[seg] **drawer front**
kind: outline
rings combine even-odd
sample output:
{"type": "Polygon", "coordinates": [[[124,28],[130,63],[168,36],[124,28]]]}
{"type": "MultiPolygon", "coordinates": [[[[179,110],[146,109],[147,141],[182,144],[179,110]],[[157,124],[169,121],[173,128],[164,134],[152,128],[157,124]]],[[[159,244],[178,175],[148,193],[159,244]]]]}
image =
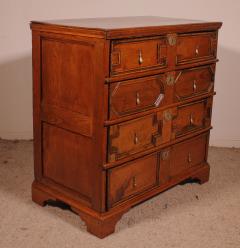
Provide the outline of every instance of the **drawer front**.
{"type": "Polygon", "coordinates": [[[186,141],[181,142],[165,149],[161,151],[160,156],[159,179],[159,185],[169,182],[168,181],[182,173],[184,173],[188,170],[196,166],[203,164],[206,160],[208,145],[208,138],[209,132],[204,134],[190,139],[186,141]]]}
{"type": "Polygon", "coordinates": [[[164,111],[149,115],[130,121],[125,122],[115,125],[111,126],[109,130],[109,138],[108,161],[110,162],[118,160],[127,156],[133,154],[169,141],[171,137],[171,121],[168,117],[169,113],[164,111]]]}
{"type": "Polygon", "coordinates": [[[116,83],[111,84],[110,89],[110,119],[124,116],[130,114],[136,113],[141,111],[166,105],[171,103],[172,94],[171,87],[168,87],[166,81],[168,77],[164,74],[154,77],[149,77],[132,80],[116,83]]]}
{"type": "Polygon", "coordinates": [[[215,65],[210,65],[212,66],[207,66],[188,69],[181,70],[176,72],[176,79],[174,89],[174,101],[176,102],[188,99],[199,95],[208,93],[213,92],[214,80],[215,65]]]}
{"type": "Polygon", "coordinates": [[[177,50],[176,63],[177,65],[197,62],[203,60],[215,59],[216,58],[217,46],[217,33],[215,32],[205,32],[207,33],[203,33],[187,34],[179,35],[177,39],[177,50]]]}
{"type": "Polygon", "coordinates": [[[112,207],[117,203],[145,190],[149,189],[153,187],[157,184],[157,172],[158,162],[157,153],[134,161],[126,164],[122,166],[111,169],[108,172],[108,207],[112,207]]]}
{"type": "Polygon", "coordinates": [[[208,98],[200,101],[184,105],[177,107],[177,112],[174,118],[173,117],[172,128],[173,138],[176,138],[189,133],[192,132],[197,131],[197,130],[209,127],[211,123],[211,116],[212,98],[208,98]]]}
{"type": "Polygon", "coordinates": [[[170,174],[170,177],[173,177],[195,166],[199,165],[205,161],[206,150],[207,144],[207,137],[205,134],[204,136],[200,136],[196,138],[191,139],[191,140],[174,145],[171,152],[170,174]]]}
{"type": "Polygon", "coordinates": [[[165,67],[166,65],[167,48],[166,43],[166,38],[157,38],[155,39],[135,39],[121,40],[113,41],[111,49],[112,49],[111,54],[111,74],[128,73],[140,70],[150,69],[156,67],[165,67]]]}

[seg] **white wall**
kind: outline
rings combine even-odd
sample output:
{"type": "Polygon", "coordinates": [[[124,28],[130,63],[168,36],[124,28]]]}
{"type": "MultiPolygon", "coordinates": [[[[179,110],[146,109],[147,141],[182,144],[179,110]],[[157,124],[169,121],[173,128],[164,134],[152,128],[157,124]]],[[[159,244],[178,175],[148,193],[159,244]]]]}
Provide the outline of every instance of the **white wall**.
{"type": "Polygon", "coordinates": [[[65,1],[57,0],[23,0],[19,1],[7,0],[0,0],[0,137],[8,139],[27,139],[32,138],[31,65],[31,35],[29,27],[30,20],[39,20],[69,18],[100,17],[101,16],[126,16],[147,15],[166,16],[170,17],[219,21],[223,21],[224,23],[219,36],[219,45],[218,56],[220,60],[217,66],[216,87],[217,95],[214,100],[213,123],[214,128],[211,134],[211,144],[218,146],[236,146],[240,147],[240,123],[239,104],[240,84],[239,80],[240,70],[239,64],[240,58],[240,1],[234,0],[203,0],[199,1],[187,0],[164,1],[158,0],[120,0],[116,1],[110,0],[69,0],[65,1]]]}

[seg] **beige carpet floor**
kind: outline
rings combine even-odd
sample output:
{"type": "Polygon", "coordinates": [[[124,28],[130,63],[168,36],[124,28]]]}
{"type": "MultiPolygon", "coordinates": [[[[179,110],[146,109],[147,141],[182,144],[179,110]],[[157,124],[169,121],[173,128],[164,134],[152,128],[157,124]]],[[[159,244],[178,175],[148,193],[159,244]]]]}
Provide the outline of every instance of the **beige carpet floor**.
{"type": "Polygon", "coordinates": [[[201,186],[197,184],[187,184],[183,186],[177,186],[134,208],[125,215],[117,225],[115,234],[101,240],[87,233],[85,225],[78,216],[70,211],[48,206],[43,208],[31,202],[30,188],[33,177],[32,141],[17,141],[13,142],[0,140],[0,248],[15,248],[74,247],[106,248],[111,247],[159,248],[163,247],[192,248],[204,247],[211,248],[240,248],[240,149],[210,148],[209,155],[209,161],[211,165],[211,177],[209,182],[201,186]]]}

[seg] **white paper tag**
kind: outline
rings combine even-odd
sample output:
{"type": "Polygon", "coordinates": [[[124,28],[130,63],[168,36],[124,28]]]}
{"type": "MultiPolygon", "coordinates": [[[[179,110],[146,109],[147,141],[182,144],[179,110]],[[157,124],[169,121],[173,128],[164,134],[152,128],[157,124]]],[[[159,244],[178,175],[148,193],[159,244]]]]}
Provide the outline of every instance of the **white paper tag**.
{"type": "Polygon", "coordinates": [[[164,94],[161,93],[158,97],[155,102],[155,106],[158,107],[160,103],[163,99],[164,98],[164,94]]]}

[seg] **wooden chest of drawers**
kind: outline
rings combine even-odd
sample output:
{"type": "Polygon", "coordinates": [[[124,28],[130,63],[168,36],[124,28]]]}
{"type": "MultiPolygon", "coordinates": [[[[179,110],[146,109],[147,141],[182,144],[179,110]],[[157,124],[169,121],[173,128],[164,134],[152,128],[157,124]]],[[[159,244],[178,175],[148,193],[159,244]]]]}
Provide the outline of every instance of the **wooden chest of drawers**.
{"type": "Polygon", "coordinates": [[[207,162],[208,141],[211,122],[212,99],[214,94],[214,81],[217,47],[218,30],[222,24],[218,22],[210,22],[192,21],[154,17],[128,17],[124,18],[111,18],[64,20],[45,22],[31,22],[33,49],[34,149],[35,179],[32,186],[32,199],[42,206],[49,200],[56,200],[64,202],[86,222],[88,231],[101,238],[113,233],[116,224],[123,214],[133,206],[183,181],[190,179],[203,183],[209,180],[209,166],[207,162]]]}

